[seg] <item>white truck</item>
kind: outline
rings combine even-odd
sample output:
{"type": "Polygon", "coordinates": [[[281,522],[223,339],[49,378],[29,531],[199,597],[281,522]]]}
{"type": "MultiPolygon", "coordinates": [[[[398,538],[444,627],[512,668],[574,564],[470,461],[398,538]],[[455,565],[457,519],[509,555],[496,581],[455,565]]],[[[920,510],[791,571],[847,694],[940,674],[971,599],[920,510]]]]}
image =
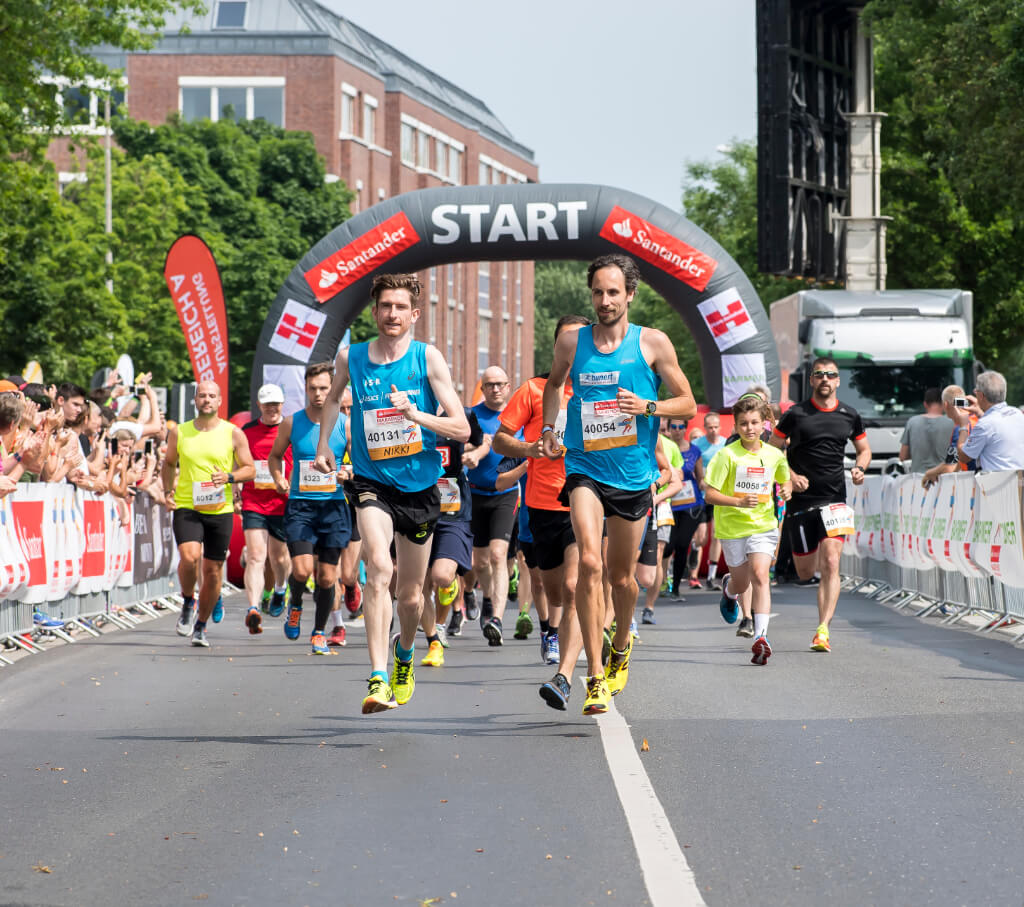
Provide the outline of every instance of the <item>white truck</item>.
{"type": "MultiPolygon", "coordinates": [[[[903,427],[910,416],[922,412],[925,389],[956,383],[971,393],[976,370],[972,347],[973,296],[969,291],[948,289],[940,290],[890,290],[882,291],[804,290],[772,303],[769,316],[779,354],[784,402],[804,400],[809,394],[808,374],[814,357],[825,355],[836,361],[841,377],[838,397],[858,410],[864,422],[872,454],[871,470],[880,470],[898,456],[903,427]]],[[[848,444],[847,456],[852,465],[853,447],[848,444]]]]}

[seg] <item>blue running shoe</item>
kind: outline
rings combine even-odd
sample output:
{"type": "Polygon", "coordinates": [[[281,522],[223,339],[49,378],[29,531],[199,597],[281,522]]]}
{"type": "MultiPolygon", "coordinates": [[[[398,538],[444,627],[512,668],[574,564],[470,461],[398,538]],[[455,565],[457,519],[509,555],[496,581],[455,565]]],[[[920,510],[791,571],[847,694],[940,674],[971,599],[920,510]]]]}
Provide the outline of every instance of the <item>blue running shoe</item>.
{"type": "Polygon", "coordinates": [[[35,627],[41,629],[59,629],[65,626],[64,620],[53,618],[36,609],[33,614],[33,622],[35,627]]]}
{"type": "Polygon", "coordinates": [[[283,612],[285,607],[287,590],[283,593],[273,592],[270,598],[268,606],[268,614],[272,617],[279,617],[283,612]]]}
{"type": "Polygon", "coordinates": [[[570,694],[570,685],[568,679],[560,673],[556,673],[552,679],[541,686],[538,692],[543,700],[551,707],[558,710],[566,710],[570,694]]]}
{"type": "Polygon", "coordinates": [[[740,615],[740,607],[737,599],[732,599],[726,592],[730,575],[726,574],[722,579],[722,593],[720,601],[720,612],[723,619],[727,624],[735,624],[740,615]]]}
{"type": "Polygon", "coordinates": [[[212,612],[211,618],[214,623],[218,623],[222,621],[224,616],[224,610],[222,596],[219,595],[212,612]]]}
{"type": "Polygon", "coordinates": [[[288,611],[288,615],[283,627],[286,638],[293,640],[297,640],[300,635],[300,624],[302,608],[290,605],[288,611]]]}
{"type": "Polygon", "coordinates": [[[560,663],[560,652],[559,639],[557,630],[553,630],[547,634],[547,651],[544,663],[556,665],[560,663]]]}

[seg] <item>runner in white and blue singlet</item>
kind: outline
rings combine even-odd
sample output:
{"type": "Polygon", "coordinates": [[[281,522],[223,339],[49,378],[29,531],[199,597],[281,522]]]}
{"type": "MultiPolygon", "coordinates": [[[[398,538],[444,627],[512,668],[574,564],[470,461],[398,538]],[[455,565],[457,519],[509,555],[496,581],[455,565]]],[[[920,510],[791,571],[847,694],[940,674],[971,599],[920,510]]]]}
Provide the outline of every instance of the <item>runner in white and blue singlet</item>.
{"type": "Polygon", "coordinates": [[[608,710],[611,697],[626,686],[632,643],[629,627],[639,591],[633,574],[652,498],[651,486],[658,476],[655,454],[660,415],[689,420],[697,408],[671,342],[663,332],[630,324],[627,313],[641,275],[635,262],[626,255],[610,254],[591,262],[587,277],[597,321],[593,326],[562,334],[556,339],[552,368],[544,390],[543,455],[553,458],[561,456],[561,445],[554,427],[565,381],[571,377],[573,389],[565,434],[567,498],[580,555],[576,605],[589,666],[584,714],[602,714],[608,710]],[[604,611],[601,570],[607,567],[616,615],[616,632],[607,669],[602,668],[601,652],[604,611]],[[608,541],[607,565],[602,562],[602,528],[606,522],[608,541]],[[672,397],[658,401],[656,392],[663,381],[672,397]]]}
{"type": "MultiPolygon", "coordinates": [[[[440,515],[441,500],[437,483],[442,474],[441,456],[434,443],[437,433],[463,442],[469,439],[469,424],[453,386],[447,361],[435,347],[412,339],[412,326],[419,317],[420,280],[410,274],[380,274],[374,278],[371,292],[378,337],[339,351],[336,361],[336,374],[324,408],[323,431],[327,433],[337,420],[342,392],[351,379],[352,394],[350,454],[355,475],[351,483],[367,575],[363,603],[371,671],[368,694],[361,705],[364,714],[391,709],[410,700],[415,686],[413,650],[423,608],[423,588],[434,526],[440,515]],[[388,636],[393,614],[390,584],[395,574],[400,632],[390,648],[388,636]],[[387,670],[389,649],[394,649],[394,664],[390,679],[387,670]],[[395,564],[389,551],[395,542],[395,564]]],[[[321,434],[316,467],[327,474],[335,468],[335,457],[321,434]]]]}

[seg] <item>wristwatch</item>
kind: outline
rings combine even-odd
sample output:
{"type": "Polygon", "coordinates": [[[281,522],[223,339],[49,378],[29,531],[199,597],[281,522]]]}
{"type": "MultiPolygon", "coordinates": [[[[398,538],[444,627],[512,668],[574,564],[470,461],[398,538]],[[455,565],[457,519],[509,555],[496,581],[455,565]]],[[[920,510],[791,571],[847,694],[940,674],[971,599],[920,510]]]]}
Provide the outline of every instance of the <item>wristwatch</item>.
{"type": "Polygon", "coordinates": [[[650,417],[654,416],[656,411],[657,403],[656,401],[647,401],[645,408],[645,416],[650,417]]]}

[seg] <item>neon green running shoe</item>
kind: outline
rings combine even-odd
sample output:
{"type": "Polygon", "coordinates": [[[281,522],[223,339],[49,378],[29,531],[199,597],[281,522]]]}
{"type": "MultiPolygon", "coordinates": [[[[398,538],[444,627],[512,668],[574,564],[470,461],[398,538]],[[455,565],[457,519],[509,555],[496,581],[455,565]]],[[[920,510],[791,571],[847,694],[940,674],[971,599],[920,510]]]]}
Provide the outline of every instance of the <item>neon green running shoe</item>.
{"type": "Polygon", "coordinates": [[[414,661],[403,662],[398,659],[396,651],[399,639],[397,634],[392,647],[393,659],[393,665],[390,677],[390,683],[396,702],[400,705],[407,703],[412,697],[415,686],[415,680],[414,661]]]}
{"type": "Polygon", "coordinates": [[[519,613],[515,624],[514,639],[526,640],[533,630],[534,626],[529,611],[525,610],[519,613]]]}
{"type": "Polygon", "coordinates": [[[450,607],[456,599],[458,595],[459,583],[457,576],[450,585],[445,587],[439,587],[437,591],[438,602],[443,607],[450,607]]]}

